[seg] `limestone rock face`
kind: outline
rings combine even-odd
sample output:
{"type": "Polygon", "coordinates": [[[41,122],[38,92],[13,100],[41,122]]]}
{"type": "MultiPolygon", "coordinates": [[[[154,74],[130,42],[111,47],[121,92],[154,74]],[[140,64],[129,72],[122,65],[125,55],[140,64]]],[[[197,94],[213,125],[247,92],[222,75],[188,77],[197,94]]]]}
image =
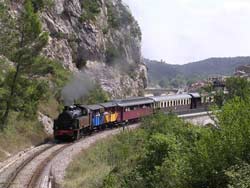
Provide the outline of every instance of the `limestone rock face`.
{"type": "Polygon", "coordinates": [[[38,114],[38,118],[39,122],[41,122],[44,127],[44,129],[48,135],[53,135],[53,120],[49,117],[45,115],[40,112],[38,114]]]}
{"type": "Polygon", "coordinates": [[[144,88],[147,83],[147,81],[145,77],[147,71],[144,65],[138,64],[140,65],[135,65],[125,66],[119,65],[112,67],[105,65],[107,64],[88,61],[86,65],[85,71],[89,76],[97,81],[101,84],[102,88],[110,94],[112,98],[124,98],[128,96],[134,96],[143,95],[144,88]],[[98,73],[98,77],[96,77],[96,73],[98,73]]]}
{"type": "MultiPolygon", "coordinates": [[[[43,29],[49,33],[49,42],[43,53],[49,58],[58,60],[65,68],[75,72],[83,71],[90,75],[88,76],[99,83],[105,91],[108,91],[112,97],[117,98],[128,96],[136,96],[141,95],[144,89],[147,85],[147,71],[146,67],[143,63],[141,56],[141,32],[137,22],[133,17],[128,7],[123,4],[122,0],[52,0],[53,5],[40,11],[40,16],[42,23],[43,29]]],[[[12,8],[13,14],[17,14],[21,11],[24,0],[12,0],[12,8]]]]}
{"type": "Polygon", "coordinates": [[[83,17],[89,14],[85,7],[86,0],[54,0],[54,5],[41,13],[41,17],[44,29],[50,33],[50,38],[48,46],[44,50],[44,54],[51,58],[59,60],[64,67],[74,72],[85,71],[91,79],[95,80],[101,84],[102,88],[114,97],[137,96],[142,93],[147,84],[147,70],[141,59],[141,35],[139,26],[132,16],[128,8],[119,0],[92,0],[97,2],[99,7],[99,11],[93,18],[89,19],[83,17]]]}

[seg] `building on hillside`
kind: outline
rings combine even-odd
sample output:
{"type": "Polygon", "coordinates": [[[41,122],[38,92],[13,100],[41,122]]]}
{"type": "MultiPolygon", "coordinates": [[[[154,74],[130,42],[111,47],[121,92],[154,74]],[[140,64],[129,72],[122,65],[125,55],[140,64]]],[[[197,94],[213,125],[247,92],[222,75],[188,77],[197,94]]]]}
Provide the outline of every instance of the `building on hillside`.
{"type": "Polygon", "coordinates": [[[238,77],[247,78],[249,79],[250,77],[250,64],[246,64],[248,65],[244,65],[236,67],[234,74],[234,76],[238,77]]]}

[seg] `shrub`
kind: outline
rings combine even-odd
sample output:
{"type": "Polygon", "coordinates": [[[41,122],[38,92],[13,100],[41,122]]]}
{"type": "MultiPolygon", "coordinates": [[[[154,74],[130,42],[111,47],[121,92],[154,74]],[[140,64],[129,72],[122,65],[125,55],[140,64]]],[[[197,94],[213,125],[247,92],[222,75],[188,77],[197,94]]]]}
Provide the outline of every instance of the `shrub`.
{"type": "Polygon", "coordinates": [[[109,96],[108,93],[103,90],[99,84],[97,84],[92,88],[94,89],[91,89],[87,96],[85,96],[78,101],[79,103],[84,104],[94,104],[98,103],[107,102],[109,100],[109,96]]]}
{"type": "Polygon", "coordinates": [[[112,65],[115,61],[115,60],[119,58],[121,54],[120,53],[118,49],[112,46],[108,46],[105,53],[106,59],[106,63],[110,65],[112,65]]]}
{"type": "Polygon", "coordinates": [[[84,68],[86,66],[87,62],[87,61],[83,59],[79,59],[77,62],[77,68],[80,69],[84,68]]]}
{"type": "Polygon", "coordinates": [[[114,6],[113,8],[112,5],[107,5],[108,17],[108,22],[110,27],[115,29],[119,28],[120,24],[119,19],[119,14],[115,12],[114,6]]]}
{"type": "Polygon", "coordinates": [[[82,2],[82,6],[83,12],[81,16],[80,21],[84,22],[88,21],[92,20],[90,21],[95,21],[96,17],[100,12],[100,4],[99,0],[85,0],[82,2]]]}
{"type": "Polygon", "coordinates": [[[45,8],[49,8],[53,6],[54,3],[53,0],[32,0],[32,2],[35,12],[39,11],[43,11],[45,8]]]}

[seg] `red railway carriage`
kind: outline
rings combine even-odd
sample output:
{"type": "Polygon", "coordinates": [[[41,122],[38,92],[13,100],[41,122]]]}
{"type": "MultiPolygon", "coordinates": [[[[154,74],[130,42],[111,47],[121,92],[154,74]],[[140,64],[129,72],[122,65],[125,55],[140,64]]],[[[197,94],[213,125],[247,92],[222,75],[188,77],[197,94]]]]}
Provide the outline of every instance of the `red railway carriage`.
{"type": "Polygon", "coordinates": [[[149,115],[153,114],[153,105],[154,101],[151,99],[144,97],[138,97],[134,98],[130,98],[122,100],[116,100],[115,102],[117,103],[119,115],[118,116],[118,121],[124,122],[125,121],[136,120],[149,115]]]}

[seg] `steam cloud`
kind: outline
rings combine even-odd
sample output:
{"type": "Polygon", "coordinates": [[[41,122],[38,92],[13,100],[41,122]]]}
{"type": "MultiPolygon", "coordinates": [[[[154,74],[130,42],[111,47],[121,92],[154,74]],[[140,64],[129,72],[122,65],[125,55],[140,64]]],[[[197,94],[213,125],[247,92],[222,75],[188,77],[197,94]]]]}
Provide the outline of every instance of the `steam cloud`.
{"type": "Polygon", "coordinates": [[[78,99],[87,95],[89,91],[93,89],[94,87],[94,82],[90,80],[88,76],[84,73],[82,72],[75,74],[72,80],[63,88],[62,93],[62,97],[65,105],[69,106],[70,105],[74,104],[74,101],[78,99]]]}

